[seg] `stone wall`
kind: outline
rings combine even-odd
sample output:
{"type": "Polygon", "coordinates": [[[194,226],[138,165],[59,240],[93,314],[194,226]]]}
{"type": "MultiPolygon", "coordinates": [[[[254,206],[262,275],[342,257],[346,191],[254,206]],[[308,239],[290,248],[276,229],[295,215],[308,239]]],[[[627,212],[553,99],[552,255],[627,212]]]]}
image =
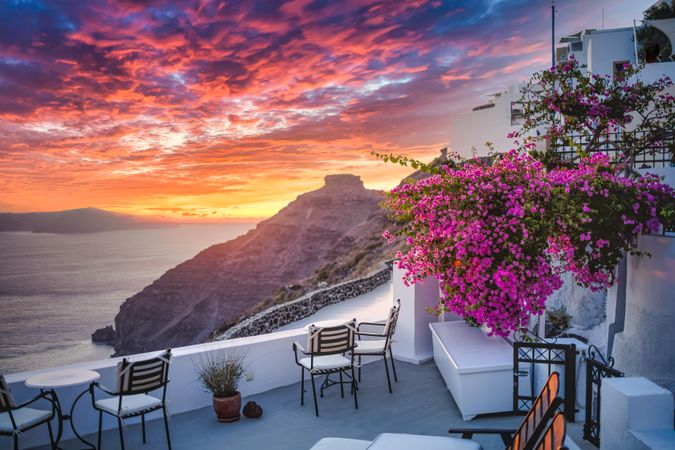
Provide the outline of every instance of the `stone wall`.
{"type": "Polygon", "coordinates": [[[335,285],[310,292],[297,299],[268,308],[248,318],[233,326],[215,339],[223,340],[269,333],[280,327],[307,317],[326,306],[344,301],[369,292],[390,280],[392,274],[391,263],[386,263],[381,268],[362,277],[335,285]]]}

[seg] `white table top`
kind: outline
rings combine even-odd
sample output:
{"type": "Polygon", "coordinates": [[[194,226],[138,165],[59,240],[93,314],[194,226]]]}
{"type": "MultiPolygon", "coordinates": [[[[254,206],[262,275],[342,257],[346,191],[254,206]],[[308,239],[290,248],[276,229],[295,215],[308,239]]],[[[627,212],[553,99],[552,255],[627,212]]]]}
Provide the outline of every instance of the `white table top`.
{"type": "Polygon", "coordinates": [[[99,379],[100,375],[98,372],[85,369],[65,369],[45,373],[33,376],[27,379],[25,383],[27,387],[38,388],[61,388],[86,384],[90,383],[99,379]]]}

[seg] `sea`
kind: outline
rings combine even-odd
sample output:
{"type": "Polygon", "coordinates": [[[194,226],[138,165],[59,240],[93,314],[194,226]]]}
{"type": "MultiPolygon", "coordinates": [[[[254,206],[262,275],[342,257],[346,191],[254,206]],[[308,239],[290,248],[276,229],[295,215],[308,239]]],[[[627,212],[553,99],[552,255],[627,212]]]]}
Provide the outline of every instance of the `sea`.
{"type": "Polygon", "coordinates": [[[146,287],[168,270],[214,244],[228,241],[250,230],[256,224],[190,224],[164,228],[127,230],[80,234],[58,234],[19,232],[0,232],[0,372],[5,374],[108,358],[113,352],[112,346],[91,343],[91,335],[96,329],[113,324],[114,318],[124,300],[146,287]]]}

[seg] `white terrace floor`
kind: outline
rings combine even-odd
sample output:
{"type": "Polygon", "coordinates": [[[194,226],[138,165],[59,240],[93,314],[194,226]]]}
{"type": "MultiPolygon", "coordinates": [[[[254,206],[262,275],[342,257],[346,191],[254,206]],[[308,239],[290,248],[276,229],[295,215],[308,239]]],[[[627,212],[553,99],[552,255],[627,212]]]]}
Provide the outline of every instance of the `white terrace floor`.
{"type": "MultiPolygon", "coordinates": [[[[458,410],[436,367],[432,362],[419,366],[397,362],[399,382],[394,385],[394,394],[388,394],[382,361],[378,361],[363,367],[363,379],[359,392],[359,410],[354,410],[352,398],[346,394],[344,399],[340,398],[338,386],[329,389],[324,398],[319,398],[320,418],[314,416],[310,384],[304,407],[299,405],[300,387],[299,383],[252,396],[242,401],[255,400],[265,409],[261,419],[243,419],[233,424],[222,424],[217,421],[210,407],[172,416],[170,421],[173,449],[278,449],[301,450],[309,449],[320,438],[330,436],[371,440],[383,432],[391,432],[446,436],[449,426],[464,426],[458,410]]],[[[140,425],[127,425],[124,430],[128,449],[154,450],[166,449],[166,444],[162,420],[151,420],[147,426],[149,443],[142,445],[140,425]]],[[[473,426],[516,426],[522,418],[510,416],[478,417],[469,423],[473,426]]],[[[119,449],[118,433],[116,429],[104,432],[102,449],[119,449]]],[[[481,436],[476,439],[487,450],[503,448],[498,437],[481,436]]],[[[571,437],[584,449],[595,448],[580,439],[581,423],[570,425],[571,437]]],[[[79,448],[72,442],[64,442],[64,448],[79,448]]],[[[95,443],[95,435],[89,435],[87,439],[95,443]]]]}

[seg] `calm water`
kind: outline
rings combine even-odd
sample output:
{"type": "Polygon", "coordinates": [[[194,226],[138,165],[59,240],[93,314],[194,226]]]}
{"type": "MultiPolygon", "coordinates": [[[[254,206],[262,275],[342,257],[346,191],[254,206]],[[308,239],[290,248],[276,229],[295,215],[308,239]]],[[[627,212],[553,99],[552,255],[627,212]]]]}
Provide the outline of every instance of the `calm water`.
{"type": "Polygon", "coordinates": [[[176,228],[120,231],[86,234],[37,234],[22,232],[0,232],[0,359],[0,374],[105,358],[112,353],[111,346],[92,344],[89,337],[95,329],[111,324],[122,302],[151,283],[169,269],[213,244],[227,241],[253,228],[252,224],[211,224],[207,225],[184,225],[176,228]]]}

